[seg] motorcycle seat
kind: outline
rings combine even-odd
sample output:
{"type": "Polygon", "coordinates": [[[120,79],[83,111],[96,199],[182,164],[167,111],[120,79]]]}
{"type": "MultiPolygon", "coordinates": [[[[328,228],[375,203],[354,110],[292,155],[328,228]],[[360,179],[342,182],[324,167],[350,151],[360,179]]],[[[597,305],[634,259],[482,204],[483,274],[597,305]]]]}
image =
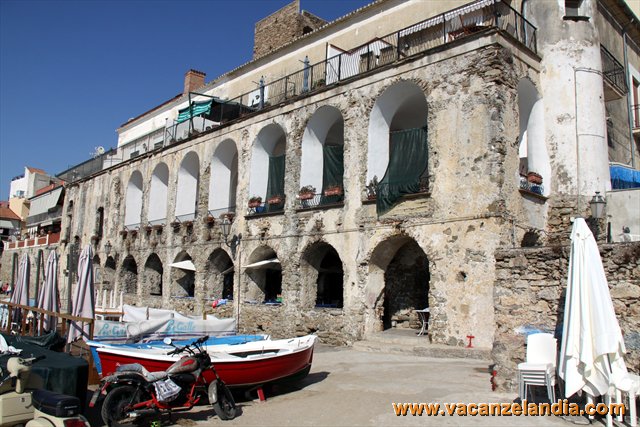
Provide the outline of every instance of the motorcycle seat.
{"type": "Polygon", "coordinates": [[[149,382],[153,382],[161,380],[166,379],[168,376],[167,372],[163,371],[151,372],[147,371],[141,364],[137,363],[127,364],[121,365],[116,368],[116,373],[132,373],[132,372],[140,374],[149,382]]]}
{"type": "Polygon", "coordinates": [[[42,389],[32,391],[32,403],[35,409],[49,415],[57,417],[70,417],[78,415],[80,412],[80,401],[77,397],[65,395],[42,389]]]}

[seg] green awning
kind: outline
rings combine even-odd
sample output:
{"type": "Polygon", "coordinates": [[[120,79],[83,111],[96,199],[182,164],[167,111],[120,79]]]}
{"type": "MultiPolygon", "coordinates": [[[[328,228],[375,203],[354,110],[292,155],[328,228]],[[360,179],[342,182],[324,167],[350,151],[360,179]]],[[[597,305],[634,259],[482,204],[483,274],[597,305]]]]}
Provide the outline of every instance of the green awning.
{"type": "Polygon", "coordinates": [[[202,114],[209,114],[211,110],[212,100],[201,102],[192,102],[191,106],[185,108],[178,111],[177,123],[181,123],[190,119],[190,118],[198,116],[202,114]]]}

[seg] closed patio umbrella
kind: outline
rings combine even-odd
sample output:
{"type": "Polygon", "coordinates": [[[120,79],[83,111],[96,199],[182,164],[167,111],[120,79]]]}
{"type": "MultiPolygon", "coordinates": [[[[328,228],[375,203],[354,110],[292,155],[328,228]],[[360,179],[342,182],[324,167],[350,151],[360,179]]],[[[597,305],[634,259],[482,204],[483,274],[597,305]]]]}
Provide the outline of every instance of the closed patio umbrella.
{"type": "Polygon", "coordinates": [[[604,270],[596,242],[588,226],[583,218],[577,218],[574,223],[571,238],[571,248],[564,314],[563,332],[558,367],[559,374],[565,383],[565,396],[570,397],[581,389],[592,396],[604,395],[622,379],[626,377],[627,372],[623,357],[625,350],[624,340],[616,317],[604,270]]]}
{"type": "MultiPolygon", "coordinates": [[[[30,278],[30,263],[28,255],[25,253],[21,258],[16,279],[10,301],[15,304],[28,305],[29,280],[30,278]]],[[[14,321],[19,324],[22,319],[22,310],[16,309],[13,314],[14,321]]]]}
{"type": "MultiPolygon", "coordinates": [[[[58,287],[58,258],[55,250],[51,250],[48,257],[45,269],[45,274],[44,281],[40,289],[37,303],[37,307],[46,310],[53,312],[59,312],[58,287]]],[[[55,330],[57,323],[57,317],[53,317],[49,315],[43,315],[43,331],[55,330]]]]}
{"type": "MultiPolygon", "coordinates": [[[[93,252],[89,244],[83,250],[80,255],[78,263],[78,282],[75,295],[72,301],[71,315],[93,319],[95,314],[94,291],[94,276],[92,259],[93,257],[93,252]]],[[[89,337],[89,333],[90,325],[72,321],[70,325],[67,342],[70,343],[83,336],[89,337]]]]}

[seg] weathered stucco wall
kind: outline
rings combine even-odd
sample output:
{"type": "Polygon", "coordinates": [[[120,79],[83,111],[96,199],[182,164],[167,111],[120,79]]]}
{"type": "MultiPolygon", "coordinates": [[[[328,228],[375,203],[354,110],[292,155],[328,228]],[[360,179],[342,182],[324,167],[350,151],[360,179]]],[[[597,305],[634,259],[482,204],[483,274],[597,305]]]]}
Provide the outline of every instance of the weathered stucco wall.
{"type": "MultiPolygon", "coordinates": [[[[497,373],[496,382],[500,389],[517,390],[517,364],[525,360],[526,330],[530,328],[557,334],[559,347],[562,328],[570,246],[558,246],[530,249],[515,249],[496,252],[496,281],[494,292],[496,331],[492,354],[497,373]]],[[[636,373],[640,370],[640,243],[600,244],[600,251],[614,306],[625,341],[627,352],[625,359],[628,369],[636,373]]]]}

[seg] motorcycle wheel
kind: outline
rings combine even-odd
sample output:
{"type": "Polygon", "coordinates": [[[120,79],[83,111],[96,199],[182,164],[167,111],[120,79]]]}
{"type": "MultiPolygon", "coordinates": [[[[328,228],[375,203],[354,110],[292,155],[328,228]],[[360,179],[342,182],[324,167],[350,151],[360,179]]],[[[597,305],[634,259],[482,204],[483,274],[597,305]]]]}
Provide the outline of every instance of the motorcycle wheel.
{"type": "Polygon", "coordinates": [[[141,396],[136,392],[137,388],[130,386],[119,386],[110,391],[105,398],[101,411],[101,416],[104,423],[110,427],[115,427],[132,426],[132,421],[124,422],[127,420],[126,413],[126,408],[131,404],[137,403],[141,401],[141,396]]]}
{"type": "Polygon", "coordinates": [[[235,418],[237,410],[236,404],[230,391],[226,385],[222,384],[218,384],[218,388],[217,401],[212,405],[215,412],[221,420],[231,420],[235,418]]]}

